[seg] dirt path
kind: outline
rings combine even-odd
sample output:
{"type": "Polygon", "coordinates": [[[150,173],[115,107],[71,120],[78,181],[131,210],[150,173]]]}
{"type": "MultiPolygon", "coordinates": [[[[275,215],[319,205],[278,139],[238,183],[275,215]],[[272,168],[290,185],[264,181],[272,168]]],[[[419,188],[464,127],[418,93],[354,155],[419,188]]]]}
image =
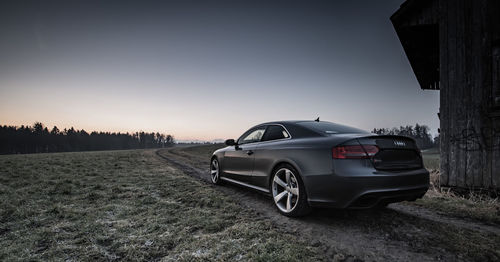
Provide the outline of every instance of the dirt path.
{"type": "Polygon", "coordinates": [[[450,224],[458,228],[466,229],[484,233],[485,234],[493,234],[500,235],[500,228],[495,226],[486,224],[472,220],[463,219],[439,214],[433,211],[420,207],[405,205],[396,203],[391,205],[387,208],[397,211],[397,212],[436,222],[450,224]]]}
{"type": "MultiPolygon", "coordinates": [[[[421,208],[398,204],[394,204],[383,210],[338,210],[318,209],[307,217],[296,219],[286,217],[279,214],[276,210],[269,196],[240,187],[226,184],[217,188],[222,192],[235,198],[244,206],[255,211],[257,219],[269,219],[283,231],[294,233],[299,237],[316,245],[323,249],[327,260],[339,260],[354,261],[358,260],[373,261],[428,261],[443,260],[448,261],[487,260],[495,261],[498,257],[498,244],[487,242],[491,236],[500,237],[500,232],[499,228],[478,223],[439,215],[431,211],[421,208]],[[470,240],[450,237],[450,232],[461,231],[464,235],[478,237],[472,246],[470,240]],[[475,253],[468,251],[483,247],[487,251],[479,250],[480,257],[475,253]]],[[[209,178],[208,170],[199,169],[184,159],[188,156],[165,150],[158,150],[157,155],[189,175],[204,181],[211,185],[209,178]]]]}

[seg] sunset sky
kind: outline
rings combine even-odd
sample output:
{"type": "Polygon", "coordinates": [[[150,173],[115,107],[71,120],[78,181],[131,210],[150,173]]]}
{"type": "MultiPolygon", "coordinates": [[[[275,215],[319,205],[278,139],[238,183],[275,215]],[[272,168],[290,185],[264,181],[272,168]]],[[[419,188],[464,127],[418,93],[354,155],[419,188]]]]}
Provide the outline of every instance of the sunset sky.
{"type": "Polygon", "coordinates": [[[428,125],[434,135],[438,129],[439,91],[421,91],[389,19],[404,0],[347,1],[30,1],[1,1],[0,6],[0,125],[31,125],[37,120],[51,127],[120,132],[157,131],[174,135],[176,139],[198,139],[205,140],[235,138],[251,126],[265,121],[316,118],[351,125],[367,130],[419,123],[428,125]]]}

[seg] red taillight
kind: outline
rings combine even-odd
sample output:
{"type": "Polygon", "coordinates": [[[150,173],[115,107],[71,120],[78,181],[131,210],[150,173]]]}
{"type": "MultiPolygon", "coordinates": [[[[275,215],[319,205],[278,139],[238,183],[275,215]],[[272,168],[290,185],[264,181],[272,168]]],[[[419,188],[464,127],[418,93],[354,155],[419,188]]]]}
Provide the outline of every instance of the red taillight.
{"type": "Polygon", "coordinates": [[[371,145],[347,145],[345,146],[338,146],[333,148],[333,158],[338,159],[356,159],[369,158],[375,155],[379,150],[377,146],[371,145]]]}
{"type": "Polygon", "coordinates": [[[377,146],[373,145],[362,145],[362,146],[365,150],[368,156],[371,157],[375,155],[379,150],[379,148],[377,146]]]}

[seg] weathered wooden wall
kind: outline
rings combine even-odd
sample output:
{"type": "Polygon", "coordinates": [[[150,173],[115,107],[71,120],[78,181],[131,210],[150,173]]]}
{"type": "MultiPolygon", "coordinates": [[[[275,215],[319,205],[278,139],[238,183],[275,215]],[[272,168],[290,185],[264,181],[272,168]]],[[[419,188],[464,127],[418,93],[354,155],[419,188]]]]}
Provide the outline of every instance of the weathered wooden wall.
{"type": "MultiPolygon", "coordinates": [[[[441,185],[465,188],[475,188],[500,189],[500,0],[407,0],[391,18],[422,89],[436,89],[428,86],[428,76],[439,81],[440,103],[441,185]],[[438,27],[438,48],[432,48],[422,41],[420,35],[412,35],[412,31],[419,27],[434,25],[438,27]],[[439,62],[433,59],[423,60],[418,57],[431,56],[438,52],[439,62]],[[428,69],[438,63],[439,73],[432,77],[433,71],[428,69]],[[417,43],[421,48],[414,48],[417,43]]],[[[436,36],[430,31],[424,33],[425,41],[435,41],[436,36]]]]}
{"type": "Polygon", "coordinates": [[[500,185],[500,176],[498,169],[498,153],[500,146],[498,139],[500,129],[496,128],[498,123],[492,115],[494,78],[498,73],[494,67],[493,50],[497,27],[495,22],[500,13],[497,7],[497,0],[439,0],[439,6],[440,20],[439,24],[440,32],[440,78],[441,152],[441,163],[442,185],[469,188],[490,188],[497,189],[500,185]]]}

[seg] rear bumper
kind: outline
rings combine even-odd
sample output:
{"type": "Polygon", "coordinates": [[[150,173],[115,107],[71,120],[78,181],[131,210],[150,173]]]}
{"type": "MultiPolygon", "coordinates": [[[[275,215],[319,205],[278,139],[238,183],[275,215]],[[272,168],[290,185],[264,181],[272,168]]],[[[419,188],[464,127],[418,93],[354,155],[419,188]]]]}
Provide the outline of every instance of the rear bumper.
{"type": "Polygon", "coordinates": [[[320,175],[312,175],[303,177],[304,182],[308,196],[309,205],[317,207],[350,208],[370,208],[379,204],[383,204],[408,200],[415,200],[422,197],[427,191],[429,187],[429,174],[427,170],[423,169],[396,172],[380,171],[372,169],[364,169],[364,172],[358,172],[354,174],[345,174],[341,175],[336,173],[320,175]]]}

